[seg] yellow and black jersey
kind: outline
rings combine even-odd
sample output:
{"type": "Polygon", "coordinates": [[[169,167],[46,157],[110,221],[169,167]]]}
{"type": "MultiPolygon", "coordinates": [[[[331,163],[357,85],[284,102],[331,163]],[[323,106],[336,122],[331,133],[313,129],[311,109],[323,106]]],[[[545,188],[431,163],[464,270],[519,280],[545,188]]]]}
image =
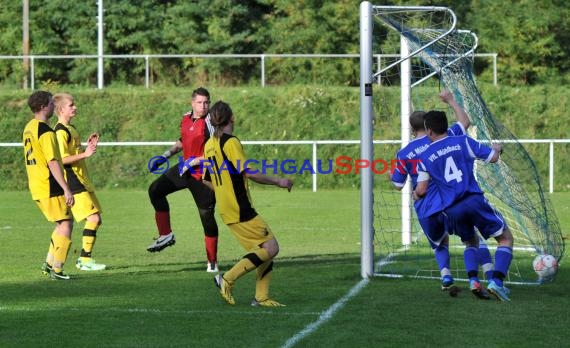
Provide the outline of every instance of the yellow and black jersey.
{"type": "Polygon", "coordinates": [[[216,203],[219,208],[221,217],[225,224],[230,224],[248,221],[258,215],[253,207],[249,192],[248,181],[243,168],[246,160],[241,143],[237,137],[227,134],[223,134],[220,138],[212,137],[206,142],[204,150],[204,155],[206,162],[204,166],[203,173],[204,180],[210,181],[215,189],[215,193],[216,203]]]}
{"type": "MultiPolygon", "coordinates": [[[[57,123],[54,129],[56,133],[59,149],[62,159],[69,156],[80,154],[82,149],[79,134],[73,125],[64,125],[60,123],[57,123]]],[[[84,158],[73,163],[64,165],[66,180],[73,194],[74,194],[86,191],[93,192],[94,188],[88,176],[84,158]]]]}
{"type": "Polygon", "coordinates": [[[23,139],[25,162],[30,191],[33,199],[36,200],[63,195],[63,190],[51,173],[48,166],[49,161],[56,160],[61,164],[61,158],[57,143],[55,132],[47,123],[34,119],[27,123],[23,132],[23,139]]]}

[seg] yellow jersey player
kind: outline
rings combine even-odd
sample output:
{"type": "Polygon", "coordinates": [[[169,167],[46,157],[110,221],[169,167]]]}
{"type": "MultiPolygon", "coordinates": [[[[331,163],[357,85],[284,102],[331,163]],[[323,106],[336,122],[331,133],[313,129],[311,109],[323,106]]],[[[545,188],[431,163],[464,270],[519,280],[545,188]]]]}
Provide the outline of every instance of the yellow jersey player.
{"type": "Polygon", "coordinates": [[[82,236],[82,248],[80,256],[76,262],[76,266],[79,270],[90,271],[104,270],[107,266],[95,262],[92,257],[92,253],[96,238],[97,231],[102,222],[100,204],[94,192],[94,188],[88,176],[85,159],[93,155],[96,151],[99,137],[97,133],[92,133],[89,138],[87,148],[83,151],[79,134],[76,129],[70,122],[76,116],[77,108],[72,95],[65,93],[59,93],[53,96],[55,110],[58,120],[55,130],[64,168],[66,180],[74,196],[75,204],[71,209],[73,216],[77,222],[86,220],[82,236]]]}
{"type": "Polygon", "coordinates": [[[279,251],[279,245],[274,235],[268,225],[254,209],[250,198],[248,186],[248,178],[260,184],[273,185],[291,190],[293,183],[290,179],[273,177],[268,176],[244,166],[246,159],[242,146],[238,138],[232,135],[234,122],[233,112],[228,104],[218,101],[210,110],[211,122],[215,129],[214,135],[205,143],[203,164],[209,166],[203,169],[204,183],[214,189],[216,199],[222,219],[245,250],[246,254],[226,273],[216,275],[214,280],[224,300],[228,303],[234,305],[235,301],[232,294],[232,288],[237,279],[251,271],[256,270],[256,279],[255,296],[251,303],[252,306],[265,306],[269,307],[284,306],[269,297],[269,286],[272,274],[273,260],[279,251]]]}
{"type": "Polygon", "coordinates": [[[53,115],[54,107],[51,93],[44,91],[36,91],[28,98],[28,104],[35,117],[26,124],[23,133],[24,156],[29,186],[32,197],[48,221],[55,222],[55,228],[52,234],[49,248],[46,260],[42,267],[42,272],[56,280],[70,280],[69,276],[63,272],[63,268],[71,243],[71,236],[73,224],[70,208],[74,203],[74,197],[65,180],[55,133],[46,121],[53,115]]]}

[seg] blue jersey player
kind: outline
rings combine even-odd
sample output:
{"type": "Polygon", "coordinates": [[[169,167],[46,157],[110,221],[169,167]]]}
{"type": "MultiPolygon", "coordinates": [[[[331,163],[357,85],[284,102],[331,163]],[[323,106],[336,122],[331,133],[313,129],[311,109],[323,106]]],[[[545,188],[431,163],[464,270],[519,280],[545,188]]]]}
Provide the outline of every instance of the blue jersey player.
{"type": "MultiPolygon", "coordinates": [[[[501,145],[495,144],[490,147],[486,146],[467,136],[447,136],[447,119],[445,113],[438,111],[430,111],[424,115],[425,128],[429,138],[433,141],[420,157],[416,190],[414,194],[421,198],[428,193],[430,186],[435,186],[439,192],[444,213],[437,218],[446,217],[449,231],[459,236],[466,245],[464,256],[465,266],[470,282],[470,288],[476,294],[482,290],[478,277],[477,250],[479,242],[478,236],[475,232],[475,226],[486,240],[492,236],[497,240],[498,246],[495,256],[495,270],[488,286],[488,290],[500,300],[509,301],[509,291],[504,287],[503,282],[512,260],[513,237],[502,216],[488,201],[485,197],[475,178],[474,171],[474,160],[478,159],[491,163],[498,162],[501,150],[501,145]]],[[[438,239],[437,234],[429,238],[438,239]]]]}
{"type": "MultiPolygon", "coordinates": [[[[435,187],[428,187],[427,199],[415,200],[414,207],[420,224],[435,254],[436,261],[438,265],[442,279],[442,290],[448,290],[453,284],[453,278],[450,271],[450,259],[447,234],[443,233],[437,241],[429,238],[428,229],[434,229],[440,232],[444,232],[443,221],[429,220],[430,216],[441,212],[442,203],[435,187]]],[[[391,176],[392,183],[399,191],[406,185],[408,174],[414,191],[417,183],[417,160],[431,142],[424,129],[423,111],[415,111],[410,116],[409,121],[414,139],[397,153],[396,160],[404,165],[396,167],[391,176]]],[[[449,105],[455,113],[457,120],[447,131],[448,136],[465,135],[470,123],[468,115],[454,98],[451,92],[444,90],[439,95],[441,101],[449,105]]],[[[491,275],[493,270],[493,266],[490,253],[484,241],[479,247],[479,258],[485,273],[491,275]]]]}

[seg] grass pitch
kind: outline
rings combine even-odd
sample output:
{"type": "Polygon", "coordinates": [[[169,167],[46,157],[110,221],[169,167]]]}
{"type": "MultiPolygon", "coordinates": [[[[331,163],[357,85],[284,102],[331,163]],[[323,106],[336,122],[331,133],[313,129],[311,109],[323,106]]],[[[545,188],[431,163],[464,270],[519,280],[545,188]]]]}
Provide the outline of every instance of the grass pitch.
{"type": "MultiPolygon", "coordinates": [[[[104,214],[94,253],[97,261],[109,265],[109,270],[93,273],[79,272],[72,266],[81,247],[82,223],[75,224],[73,242],[66,269],[74,278],[71,282],[51,281],[41,275],[40,266],[44,259],[53,226],[46,222],[27,192],[2,192],[0,211],[0,347],[308,347],[421,347],[449,345],[458,347],[477,344],[494,347],[542,347],[567,346],[570,339],[567,327],[570,322],[568,287],[570,280],[565,268],[566,256],[562,261],[556,282],[540,286],[512,286],[512,303],[476,300],[465,290],[455,299],[440,291],[438,281],[376,278],[364,282],[360,277],[360,199],[358,191],[291,191],[253,188],[252,195],[256,208],[272,227],[281,246],[281,254],[276,258],[271,294],[288,307],[270,309],[249,307],[254,291],[253,273],[239,280],[234,291],[237,304],[229,307],[220,297],[209,273],[205,273],[205,251],[198,215],[190,194],[182,191],[170,196],[173,228],[178,244],[159,253],[151,254],[146,249],[155,233],[152,208],[144,191],[98,191],[104,214]]],[[[219,268],[226,270],[244,253],[226,227],[220,222],[219,268]]],[[[566,236],[570,223],[570,193],[551,195],[566,236]]]]}

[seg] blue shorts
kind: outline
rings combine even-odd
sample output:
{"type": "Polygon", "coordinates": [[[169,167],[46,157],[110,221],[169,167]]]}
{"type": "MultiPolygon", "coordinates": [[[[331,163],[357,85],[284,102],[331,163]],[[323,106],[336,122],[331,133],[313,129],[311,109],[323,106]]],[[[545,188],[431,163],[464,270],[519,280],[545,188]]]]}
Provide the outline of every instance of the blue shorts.
{"type": "Polygon", "coordinates": [[[455,203],[444,211],[447,229],[450,234],[454,234],[460,237],[463,242],[465,242],[472,239],[475,233],[475,227],[477,228],[484,239],[501,235],[506,225],[503,217],[490,203],[482,194],[472,194],[455,203]]]}
{"type": "Polygon", "coordinates": [[[429,242],[432,249],[436,249],[448,235],[445,224],[445,218],[444,214],[440,213],[436,213],[426,218],[419,219],[420,226],[421,226],[429,242]]]}

